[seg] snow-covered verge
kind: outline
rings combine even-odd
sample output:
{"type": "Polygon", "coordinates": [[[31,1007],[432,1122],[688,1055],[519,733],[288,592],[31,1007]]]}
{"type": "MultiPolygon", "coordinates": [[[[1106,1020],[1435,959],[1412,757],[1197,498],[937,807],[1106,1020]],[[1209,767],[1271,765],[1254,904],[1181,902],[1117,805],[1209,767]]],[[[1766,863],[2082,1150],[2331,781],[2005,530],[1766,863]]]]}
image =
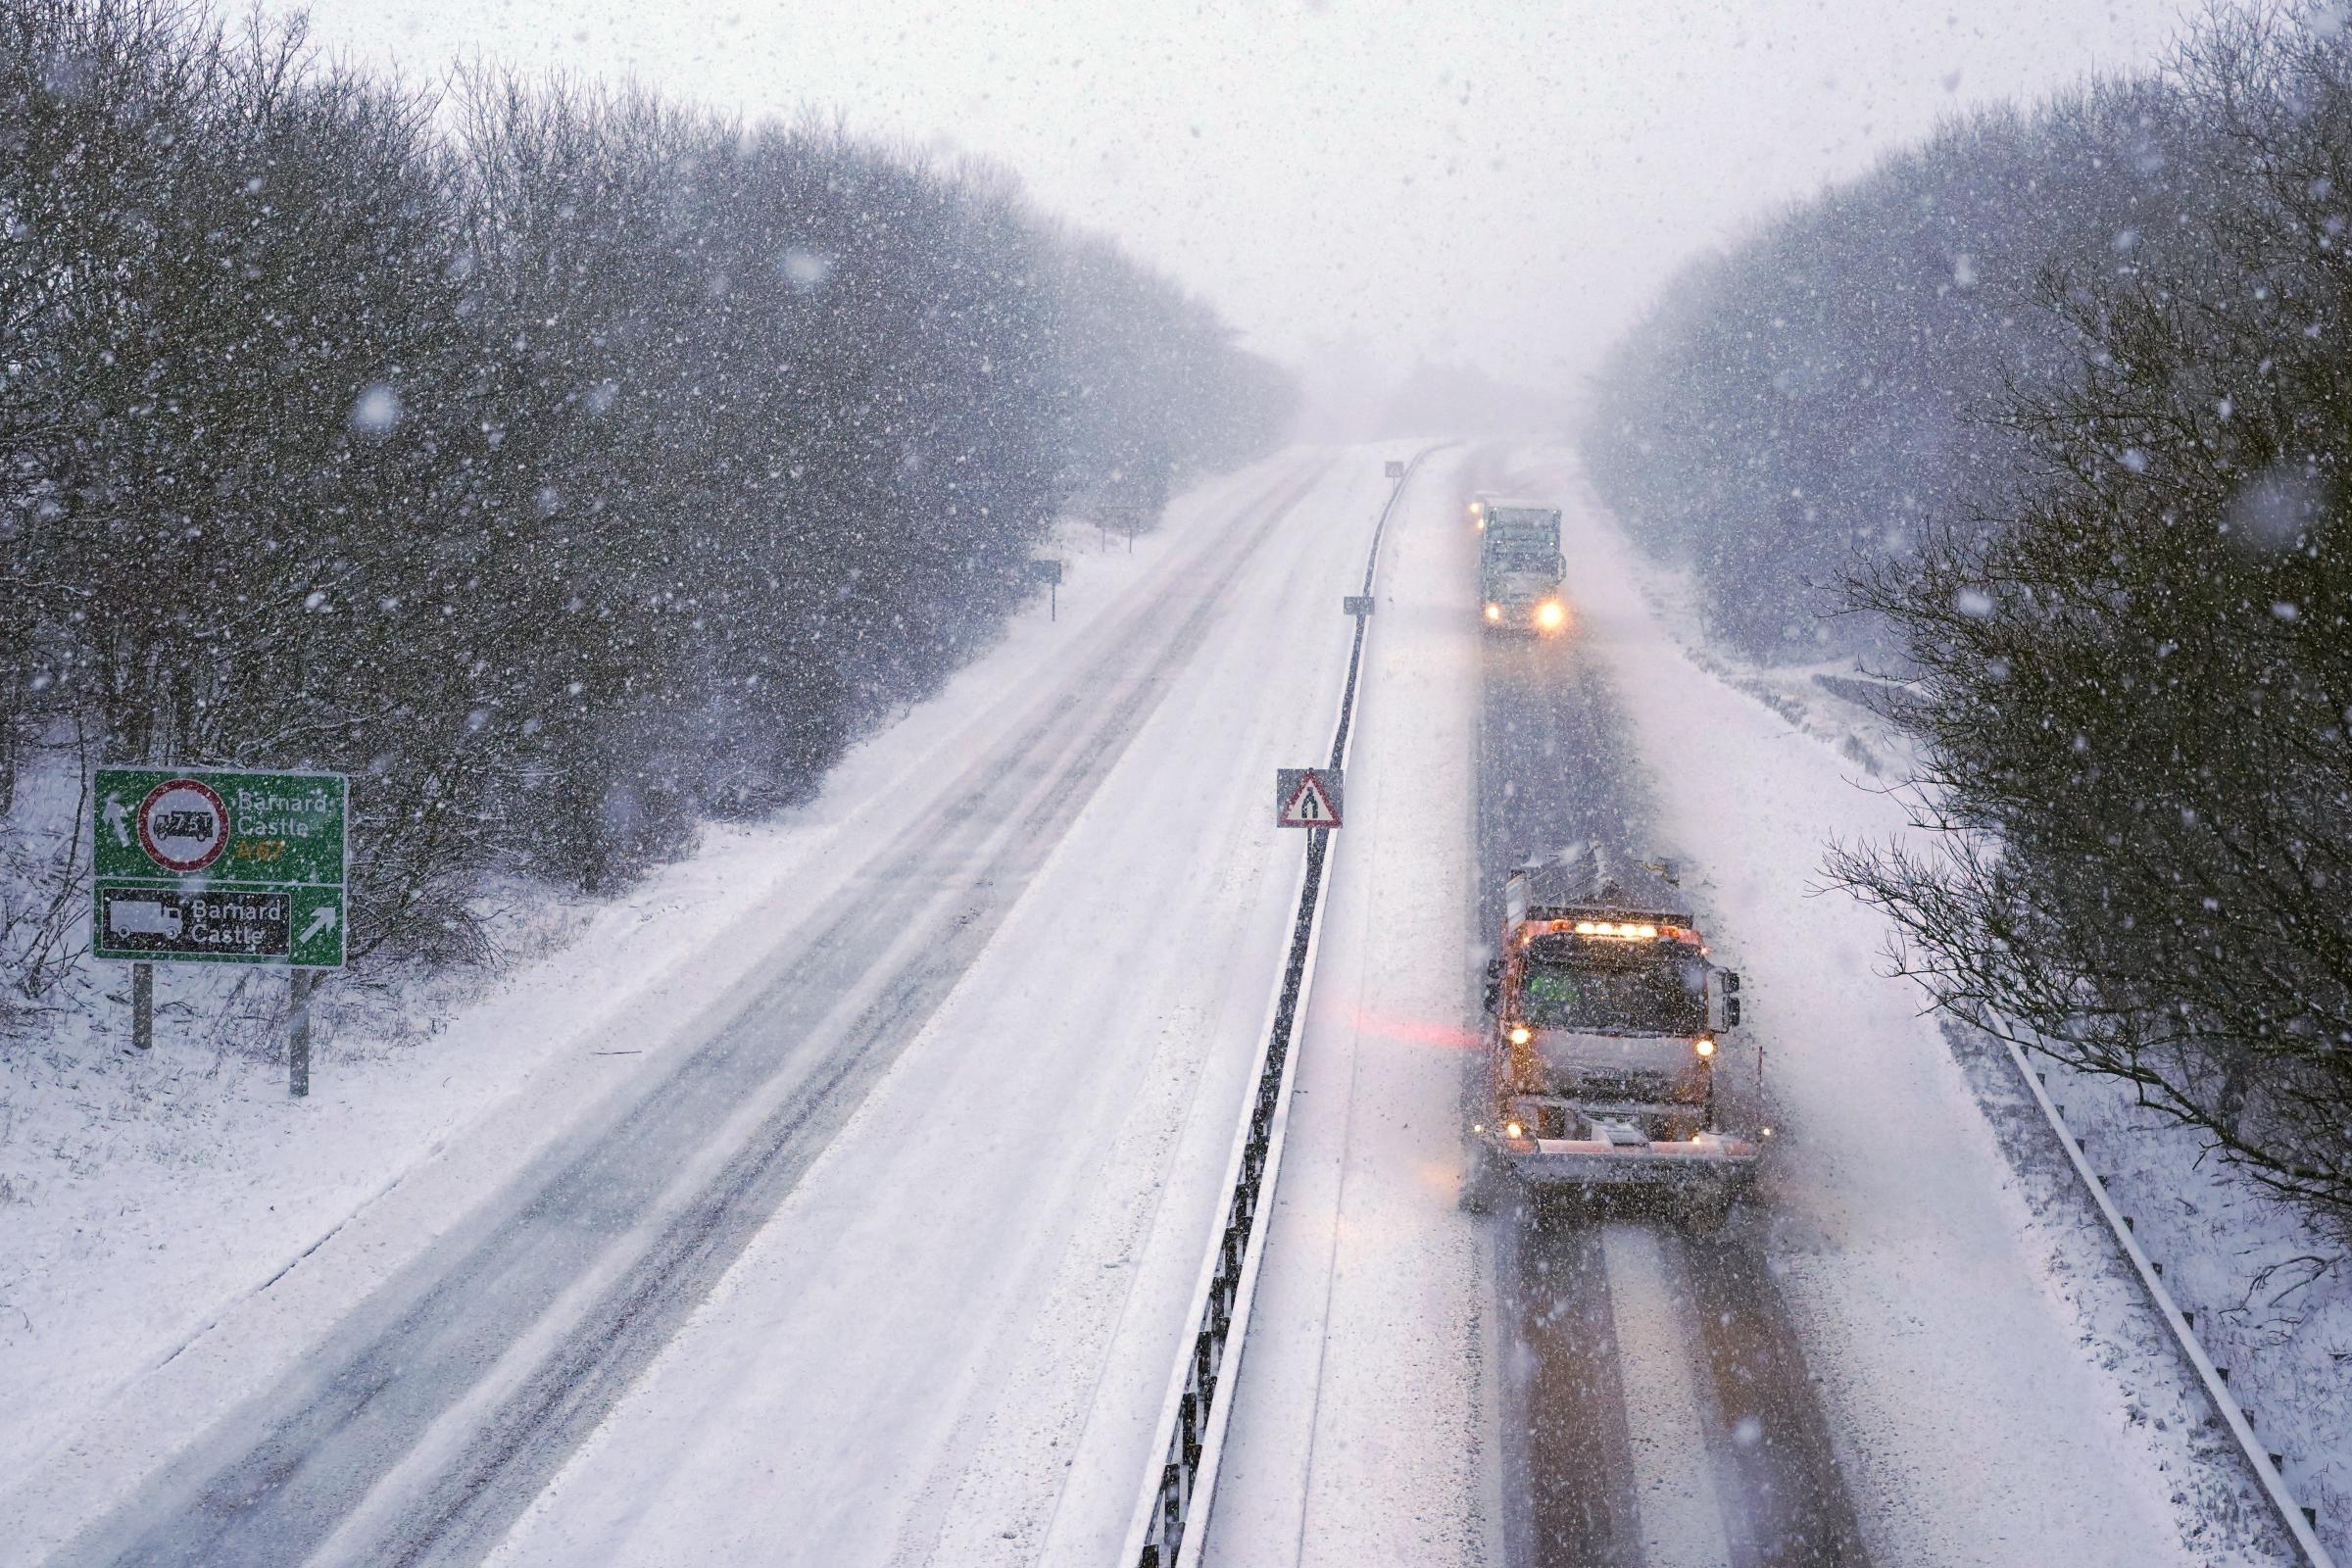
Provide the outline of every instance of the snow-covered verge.
{"type": "Polygon", "coordinates": [[[2194,1319],[2194,1330],[2217,1364],[2230,1370],[2231,1389],[2300,1504],[2317,1512],[2318,1533],[2338,1561],[2352,1560],[2352,1257],[2212,1152],[2196,1132],[2163,1120],[2139,1105],[2129,1085],[2051,1066],[2047,1082],[2071,1128],[2152,1259],[2164,1265],[2166,1285],[2194,1319]]]}
{"type": "MultiPolygon", "coordinates": [[[[499,889],[505,960],[491,972],[390,975],[373,984],[335,983],[321,991],[311,1099],[288,1100],[282,1062],[282,975],[159,966],[156,1049],[143,1055],[127,1051],[126,971],[97,965],[52,1008],[17,1013],[0,1036],[0,1475],[22,1475],[126,1383],[170,1360],[232,1303],[272,1279],[426,1160],[497,1118],[513,1133],[471,1179],[494,1180],[662,1045],[656,1034],[615,1036],[614,1022],[713,995],[747,951],[728,932],[781,891],[828,873],[843,836],[865,830],[877,803],[923,779],[975,712],[1050,671],[1083,631],[1186,552],[1191,535],[1262,487],[1289,458],[1223,476],[1176,502],[1161,531],[1126,546],[1085,524],[1066,528],[1057,621],[1041,599],[937,696],[842,760],[816,799],[764,824],[710,826],[697,853],[611,900],[562,899],[525,884],[499,889]]],[[[27,790],[20,822],[58,814],[27,790]]]]}
{"type": "MultiPolygon", "coordinates": [[[[2352,1557],[2352,1259],[2306,1219],[2223,1160],[2200,1135],[2146,1110],[2127,1083],[2037,1061],[2053,1098],[2099,1175],[2217,1364],[2230,1370],[2231,1388],[2300,1504],[2315,1511],[2321,1539],[2339,1559],[2352,1557]]],[[[1628,565],[1659,622],[1690,661],[1765,705],[1796,730],[1827,746],[1867,787],[1894,786],[1909,775],[1908,742],[1866,706],[1871,682],[1848,661],[1816,666],[1757,666],[1708,637],[1688,574],[1628,555],[1628,565]]],[[[2103,1248],[2104,1225],[2021,1085],[2005,1050],[1954,1025],[1944,1030],[2043,1221],[2082,1229],[2081,1248],[2094,1254],[2103,1248]]],[[[2136,1291],[2119,1277],[2106,1288],[2150,1326],[2136,1291]]],[[[2152,1344],[2139,1359],[2161,1368],[2163,1347],[2152,1344]]]]}

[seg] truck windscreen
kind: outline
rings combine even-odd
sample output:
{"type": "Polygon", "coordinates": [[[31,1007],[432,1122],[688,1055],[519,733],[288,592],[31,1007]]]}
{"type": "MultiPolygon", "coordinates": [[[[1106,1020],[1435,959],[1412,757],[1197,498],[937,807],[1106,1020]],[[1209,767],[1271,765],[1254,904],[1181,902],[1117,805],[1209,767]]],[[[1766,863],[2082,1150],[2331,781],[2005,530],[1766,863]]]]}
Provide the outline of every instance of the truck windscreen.
{"type": "Polygon", "coordinates": [[[1525,972],[1520,999],[1522,1017],[1537,1026],[1611,1032],[1695,1035],[1706,1029],[1705,964],[1661,949],[1638,964],[1533,961],[1525,972]]]}

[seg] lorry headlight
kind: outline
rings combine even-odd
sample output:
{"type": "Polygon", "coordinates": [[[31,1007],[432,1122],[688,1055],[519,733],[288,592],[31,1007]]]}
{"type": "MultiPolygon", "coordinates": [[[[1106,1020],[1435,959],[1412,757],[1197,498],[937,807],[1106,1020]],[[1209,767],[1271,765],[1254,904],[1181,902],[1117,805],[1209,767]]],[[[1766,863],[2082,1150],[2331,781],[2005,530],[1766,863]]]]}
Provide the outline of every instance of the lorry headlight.
{"type": "Polygon", "coordinates": [[[1522,1125],[1515,1121],[1505,1123],[1503,1131],[1506,1138],[1515,1141],[1524,1137],[1524,1131],[1522,1125]]]}
{"type": "Polygon", "coordinates": [[[1694,1042],[1694,1048],[1698,1055],[1702,1058],[1708,1058],[1714,1054],[1716,1048],[1715,1043],[1712,1039],[1700,1038],[1694,1042]]]}
{"type": "Polygon", "coordinates": [[[1509,1039],[1513,1045],[1526,1045],[1532,1037],[1530,1029],[1523,1025],[1512,1027],[1509,1032],[1509,1039]]]}
{"type": "Polygon", "coordinates": [[[1544,629],[1556,629],[1563,623],[1565,616],[1564,609],[1555,602],[1547,602],[1541,607],[1537,613],[1538,622],[1544,629]]]}
{"type": "Polygon", "coordinates": [[[1490,603],[1485,606],[1484,613],[1486,619],[1490,622],[1497,622],[1500,618],[1500,608],[1497,604],[1490,603]]]}

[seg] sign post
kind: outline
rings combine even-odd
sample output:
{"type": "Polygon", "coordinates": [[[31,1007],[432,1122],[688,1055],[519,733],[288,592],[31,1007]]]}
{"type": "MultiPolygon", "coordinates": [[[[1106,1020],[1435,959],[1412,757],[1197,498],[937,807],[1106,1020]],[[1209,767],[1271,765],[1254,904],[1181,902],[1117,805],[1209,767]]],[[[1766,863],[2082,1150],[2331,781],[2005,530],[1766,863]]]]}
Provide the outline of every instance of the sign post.
{"type": "Polygon", "coordinates": [[[152,1048],[153,991],[153,964],[145,962],[133,963],[131,976],[132,1043],[134,1050],[145,1052],[152,1048]]]}
{"type": "Polygon", "coordinates": [[[152,1038],[152,964],[159,961],[276,965],[295,971],[289,1087],[297,1097],[307,1093],[308,1002],[316,970],[341,968],[346,960],[347,781],[342,774],[158,767],[102,767],[93,788],[93,957],[133,963],[133,1045],[147,1050],[152,1038]]]}
{"type": "Polygon", "coordinates": [[[1156,509],[1134,503],[1107,504],[1099,510],[1103,521],[1116,520],[1120,522],[1129,554],[1133,553],[1134,541],[1144,521],[1153,516],[1156,509]]]}
{"type": "Polygon", "coordinates": [[[311,1040],[310,1008],[316,971],[305,967],[290,970],[290,1000],[288,1051],[289,1094],[295,1098],[306,1098],[309,1090],[311,1040]]]}
{"type": "Polygon", "coordinates": [[[1062,576],[1062,563],[1058,559],[1039,558],[1028,562],[1028,573],[1032,580],[1041,581],[1049,585],[1050,599],[1050,620],[1057,620],[1057,588],[1062,576]]]}

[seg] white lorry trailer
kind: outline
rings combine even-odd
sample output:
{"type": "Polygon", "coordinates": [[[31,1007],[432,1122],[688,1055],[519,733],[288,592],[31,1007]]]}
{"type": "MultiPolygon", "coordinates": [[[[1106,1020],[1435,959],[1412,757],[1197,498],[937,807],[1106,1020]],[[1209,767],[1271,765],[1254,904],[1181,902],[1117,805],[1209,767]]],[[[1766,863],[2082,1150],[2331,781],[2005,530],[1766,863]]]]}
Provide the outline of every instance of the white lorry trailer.
{"type": "Polygon", "coordinates": [[[1483,618],[1489,629],[1548,634],[1565,630],[1569,613],[1561,593],[1566,570],[1561,546],[1561,516],[1558,509],[1481,495],[1475,503],[1480,529],[1480,589],[1483,618]]]}
{"type": "Polygon", "coordinates": [[[1717,1222],[1752,1178],[1761,1146],[1724,1131],[1718,1122],[1715,1072],[1724,1034],[1740,1023],[1739,976],[1715,965],[1667,866],[1638,863],[1592,844],[1515,872],[1507,883],[1499,951],[1488,968],[1486,1002],[1492,1020],[1485,1083],[1471,1132],[1465,1205],[1483,1212],[1513,1183],[1538,1197],[1630,1188],[1659,1189],[1693,1221],[1717,1222]]]}

